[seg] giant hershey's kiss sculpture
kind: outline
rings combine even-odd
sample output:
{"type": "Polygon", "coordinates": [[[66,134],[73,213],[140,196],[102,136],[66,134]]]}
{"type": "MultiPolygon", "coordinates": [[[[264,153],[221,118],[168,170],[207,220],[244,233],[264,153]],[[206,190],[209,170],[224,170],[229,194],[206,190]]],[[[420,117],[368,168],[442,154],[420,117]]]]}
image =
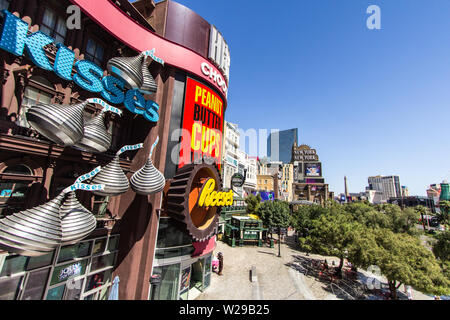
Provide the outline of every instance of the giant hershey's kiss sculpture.
{"type": "Polygon", "coordinates": [[[154,149],[158,143],[159,139],[159,135],[155,142],[152,146],[149,157],[145,165],[141,169],[134,173],[130,180],[131,184],[131,188],[137,193],[143,195],[148,195],[160,192],[164,189],[165,183],[165,178],[163,174],[158,170],[154,166],[151,159],[152,154],[154,149]]]}
{"type": "Polygon", "coordinates": [[[109,111],[117,114],[121,116],[122,115],[122,111],[107,104],[101,99],[94,98],[92,99],[88,99],[87,102],[97,104],[103,105],[104,107],[102,111],[91,119],[86,121],[84,127],[84,134],[82,138],[75,146],[78,148],[86,151],[102,153],[107,151],[111,144],[112,136],[108,131],[105,125],[105,114],[109,111]]]}
{"type": "Polygon", "coordinates": [[[105,196],[117,196],[126,192],[129,188],[129,182],[120,165],[120,160],[119,156],[124,152],[130,150],[135,150],[143,147],[143,143],[135,145],[129,146],[125,146],[119,150],[113,160],[108,164],[102,168],[101,172],[92,179],[91,184],[101,184],[106,187],[102,190],[94,191],[94,194],[105,196]]]}
{"type": "Polygon", "coordinates": [[[41,104],[33,106],[27,111],[26,116],[28,121],[33,128],[43,136],[55,143],[64,146],[76,146],[84,150],[94,152],[104,152],[109,149],[111,142],[111,134],[108,132],[104,123],[104,114],[108,111],[121,115],[122,111],[109,105],[100,99],[93,98],[78,104],[68,106],[64,105],[45,104],[41,104]],[[101,113],[95,117],[85,122],[84,119],[84,110],[88,103],[100,104],[104,107],[101,113]]]}
{"type": "Polygon", "coordinates": [[[151,49],[153,50],[141,52],[137,57],[116,57],[109,60],[107,64],[107,68],[110,73],[124,81],[127,88],[136,89],[149,94],[156,92],[157,88],[157,84],[148,69],[148,57],[164,65],[164,61],[154,55],[155,49],[151,49]]]}
{"type": "Polygon", "coordinates": [[[42,205],[13,214],[0,220],[0,248],[12,252],[25,256],[37,256],[44,255],[52,251],[59,245],[71,244],[79,242],[95,229],[96,221],[95,217],[85,208],[80,204],[76,198],[74,191],[80,189],[90,191],[105,188],[101,185],[88,185],[80,183],[100,171],[100,166],[88,174],[81,177],[71,186],[65,189],[56,197],[52,200],[42,205]]]}
{"type": "Polygon", "coordinates": [[[32,107],[26,112],[26,117],[31,126],[43,136],[57,144],[65,146],[72,146],[83,137],[84,118],[83,115],[84,109],[87,105],[87,101],[82,103],[66,106],[68,105],[40,104],[32,107]]]}

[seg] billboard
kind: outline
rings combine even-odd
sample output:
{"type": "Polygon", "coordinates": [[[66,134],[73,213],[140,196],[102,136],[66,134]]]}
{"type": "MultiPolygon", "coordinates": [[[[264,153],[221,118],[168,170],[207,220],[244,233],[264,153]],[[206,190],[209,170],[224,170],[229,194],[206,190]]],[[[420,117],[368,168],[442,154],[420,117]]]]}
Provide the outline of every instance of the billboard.
{"type": "Polygon", "coordinates": [[[321,167],[321,163],[305,163],[305,175],[308,177],[320,177],[322,176],[321,167]]]}
{"type": "Polygon", "coordinates": [[[252,191],[252,194],[255,195],[260,194],[262,201],[262,202],[267,201],[273,201],[275,199],[275,195],[273,191],[260,191],[258,192],[252,191]]]}
{"type": "Polygon", "coordinates": [[[181,144],[179,167],[183,167],[185,164],[201,162],[201,159],[205,159],[205,162],[209,164],[216,163],[219,169],[221,160],[224,106],[223,101],[217,93],[205,85],[191,78],[187,78],[183,119],[183,132],[181,144]]]}

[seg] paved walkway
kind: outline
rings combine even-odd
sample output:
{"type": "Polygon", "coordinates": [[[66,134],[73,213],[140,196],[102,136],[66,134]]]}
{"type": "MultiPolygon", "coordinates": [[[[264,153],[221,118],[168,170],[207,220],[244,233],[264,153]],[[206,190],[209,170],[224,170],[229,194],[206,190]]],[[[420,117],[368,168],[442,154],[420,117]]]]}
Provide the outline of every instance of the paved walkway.
{"type": "MultiPolygon", "coordinates": [[[[211,286],[196,300],[340,300],[344,297],[337,297],[329,288],[327,284],[305,275],[295,269],[296,262],[295,255],[309,258],[326,259],[331,267],[333,260],[336,266],[340,261],[334,257],[326,257],[318,255],[307,255],[296,249],[292,237],[286,237],[286,243],[281,243],[281,259],[278,255],[278,244],[274,248],[251,246],[237,247],[233,248],[221,241],[217,241],[217,247],[214,253],[222,252],[224,256],[224,266],[223,275],[219,277],[216,273],[212,273],[211,286]],[[250,282],[250,271],[252,266],[256,266],[257,282],[250,282]]],[[[427,300],[432,298],[419,292],[413,291],[414,300],[427,300]]]]}

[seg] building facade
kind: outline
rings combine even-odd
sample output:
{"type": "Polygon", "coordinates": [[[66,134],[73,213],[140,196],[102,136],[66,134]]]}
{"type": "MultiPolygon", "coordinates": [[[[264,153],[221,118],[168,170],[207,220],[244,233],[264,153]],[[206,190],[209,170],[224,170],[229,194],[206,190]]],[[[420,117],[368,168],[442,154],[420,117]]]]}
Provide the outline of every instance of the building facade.
{"type": "Polygon", "coordinates": [[[308,201],[318,203],[323,203],[330,199],[334,199],[334,194],[329,191],[329,186],[325,182],[322,169],[322,164],[319,160],[316,150],[306,145],[300,145],[294,144],[292,151],[291,160],[293,167],[293,178],[294,182],[292,187],[293,193],[293,201],[308,201]]]}
{"type": "Polygon", "coordinates": [[[385,203],[389,198],[395,198],[402,197],[402,188],[400,182],[399,176],[395,175],[387,176],[383,176],[380,175],[376,176],[372,176],[368,178],[368,190],[374,190],[378,191],[382,193],[382,199],[385,203]]]}
{"type": "Polygon", "coordinates": [[[291,158],[292,156],[291,151],[293,146],[298,144],[298,128],[286,130],[281,131],[271,132],[267,140],[267,154],[270,161],[280,161],[286,164],[291,162],[291,158]]]}
{"type": "Polygon", "coordinates": [[[237,124],[235,124],[225,121],[224,130],[223,148],[224,152],[223,153],[222,164],[223,162],[222,176],[224,188],[231,188],[231,178],[234,174],[238,172],[239,168],[239,158],[238,154],[240,139],[240,135],[237,124]]]}
{"type": "Polygon", "coordinates": [[[34,256],[23,255],[12,245],[8,248],[0,237],[0,299],[48,299],[52,300],[107,299],[115,276],[120,278],[119,299],[191,299],[210,285],[211,256],[215,246],[214,230],[218,220],[217,208],[207,209],[198,203],[190,212],[184,202],[176,202],[186,195],[178,192],[183,182],[189,183],[182,190],[196,189],[201,177],[210,177],[210,184],[219,192],[222,188],[218,174],[222,149],[223,120],[226,107],[229,67],[229,50],[222,36],[211,24],[189,9],[173,1],[138,1],[132,5],[128,1],[90,0],[57,1],[51,0],[13,0],[0,2],[6,11],[2,15],[3,34],[0,43],[0,55],[3,77],[1,94],[2,110],[0,117],[0,176],[2,187],[0,201],[1,219],[49,203],[86,173],[99,166],[104,171],[117,157],[127,181],[136,173],[147,166],[150,153],[153,167],[165,176],[165,191],[142,195],[130,188],[120,195],[104,196],[81,190],[76,191],[76,198],[96,219],[95,229],[84,239],[69,245],[59,245],[44,255],[34,256]],[[32,124],[28,115],[40,103],[55,109],[87,102],[79,121],[86,123],[104,112],[106,104],[110,111],[102,120],[111,141],[106,152],[88,151],[52,141],[51,132],[32,124]],[[117,58],[137,58],[142,51],[152,61],[141,68],[143,83],[131,90],[122,83],[130,84],[132,79],[124,79],[126,69],[109,68],[109,63],[117,58]],[[81,9],[81,29],[67,29],[67,7],[74,4],[81,9]],[[138,146],[135,150],[130,148],[118,157],[122,146],[138,146]],[[193,139],[181,139],[181,129],[190,134],[193,139]],[[207,142],[201,131],[209,131],[211,139],[207,142]],[[144,84],[155,87],[153,91],[144,90],[144,84]],[[11,32],[21,33],[21,37],[9,37],[11,32]],[[203,117],[208,112],[213,120],[203,117]],[[74,66],[66,64],[72,58],[74,66]],[[178,129],[180,135],[173,137],[178,129]]]}

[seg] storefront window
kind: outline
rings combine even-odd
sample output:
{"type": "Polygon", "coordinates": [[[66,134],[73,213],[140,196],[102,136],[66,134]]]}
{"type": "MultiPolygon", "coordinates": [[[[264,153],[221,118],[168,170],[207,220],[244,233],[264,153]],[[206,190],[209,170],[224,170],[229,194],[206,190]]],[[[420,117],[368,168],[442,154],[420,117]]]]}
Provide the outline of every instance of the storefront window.
{"type": "Polygon", "coordinates": [[[73,245],[62,247],[60,251],[58,259],[58,263],[67,261],[72,260],[76,258],[80,258],[88,256],[90,252],[91,242],[84,242],[73,245]]]}
{"type": "Polygon", "coordinates": [[[84,260],[82,261],[74,262],[60,266],[54,268],[53,274],[51,280],[50,285],[54,285],[61,282],[68,280],[70,277],[74,277],[79,276],[85,274],[86,270],[87,262],[89,260],[84,260]]]}
{"type": "Polygon", "coordinates": [[[177,298],[179,286],[178,286],[180,270],[180,264],[174,264],[169,266],[159,267],[155,267],[153,274],[155,276],[160,276],[160,283],[152,286],[151,300],[176,300],[177,298]]]}
{"type": "Polygon", "coordinates": [[[29,274],[25,289],[21,300],[38,300],[42,299],[45,289],[49,274],[50,268],[45,269],[32,272],[29,274]]]}
{"type": "Polygon", "coordinates": [[[110,237],[108,244],[108,251],[113,251],[118,249],[119,239],[118,235],[117,237],[110,237]]]}
{"type": "Polygon", "coordinates": [[[82,287],[84,279],[80,279],[82,280],[74,281],[71,286],[66,285],[66,293],[64,299],[65,300],[80,300],[81,295],[82,291],[82,287]]]}
{"type": "Polygon", "coordinates": [[[91,276],[87,277],[87,284],[85,290],[85,292],[87,292],[100,287],[103,285],[111,278],[112,270],[108,270],[103,272],[95,274],[91,276]]]}
{"type": "Polygon", "coordinates": [[[50,289],[47,294],[46,300],[62,300],[64,292],[65,286],[65,284],[54,288],[50,289]]]}
{"type": "Polygon", "coordinates": [[[115,261],[116,254],[114,253],[111,254],[97,257],[92,258],[91,268],[90,271],[95,271],[106,267],[113,266],[115,261]]]}
{"type": "Polygon", "coordinates": [[[37,300],[41,299],[56,300],[74,300],[85,299],[84,294],[92,295],[91,299],[107,299],[108,291],[111,286],[111,277],[117,253],[116,250],[118,246],[119,236],[115,235],[110,238],[97,239],[97,252],[103,252],[107,241],[109,241],[108,247],[113,252],[100,256],[91,256],[91,250],[94,240],[84,242],[56,249],[55,251],[45,255],[36,257],[28,257],[16,255],[7,255],[0,264],[0,300],[5,299],[37,300]],[[87,292],[92,290],[96,292],[87,292]],[[53,258],[57,255],[57,259],[53,258]]]}
{"type": "Polygon", "coordinates": [[[0,274],[0,277],[7,276],[25,271],[25,269],[28,259],[28,257],[22,256],[7,256],[5,260],[2,270],[0,274]]]}
{"type": "Polygon", "coordinates": [[[0,281],[0,300],[12,300],[16,299],[18,294],[23,277],[16,277],[14,278],[9,278],[1,280],[0,281]]]}
{"type": "Polygon", "coordinates": [[[2,173],[2,178],[0,181],[0,218],[20,211],[25,208],[25,201],[27,197],[29,189],[33,181],[30,176],[32,176],[32,170],[28,167],[24,165],[14,165],[6,168],[2,173]],[[14,179],[11,177],[14,176],[14,179]]]}
{"type": "Polygon", "coordinates": [[[106,247],[106,238],[101,238],[103,239],[97,239],[95,242],[93,249],[93,255],[97,254],[102,253],[105,251],[106,247]]]}

